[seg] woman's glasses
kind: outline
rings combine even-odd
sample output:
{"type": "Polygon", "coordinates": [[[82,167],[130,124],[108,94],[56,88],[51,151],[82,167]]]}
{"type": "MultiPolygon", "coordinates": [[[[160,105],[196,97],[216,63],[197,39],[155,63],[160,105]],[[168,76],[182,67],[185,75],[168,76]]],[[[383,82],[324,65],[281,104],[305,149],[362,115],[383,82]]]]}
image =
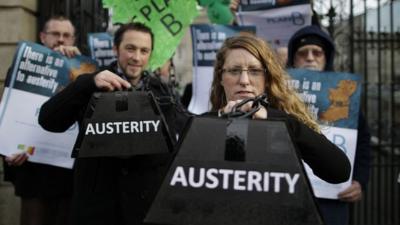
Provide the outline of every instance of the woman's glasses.
{"type": "Polygon", "coordinates": [[[222,69],[222,71],[234,76],[239,76],[243,74],[243,72],[247,72],[248,75],[253,76],[261,76],[265,74],[266,70],[267,69],[257,68],[250,68],[246,69],[242,68],[233,68],[229,69],[222,69]]]}
{"type": "Polygon", "coordinates": [[[50,35],[58,39],[59,38],[62,36],[65,39],[70,39],[74,37],[74,35],[70,33],[61,33],[57,31],[52,31],[48,32],[45,32],[45,34],[50,35]]]}
{"type": "Polygon", "coordinates": [[[300,49],[302,50],[298,50],[296,53],[297,56],[305,58],[308,57],[309,53],[311,52],[311,53],[315,58],[319,58],[323,56],[324,55],[324,51],[323,50],[315,49],[300,49]]]}

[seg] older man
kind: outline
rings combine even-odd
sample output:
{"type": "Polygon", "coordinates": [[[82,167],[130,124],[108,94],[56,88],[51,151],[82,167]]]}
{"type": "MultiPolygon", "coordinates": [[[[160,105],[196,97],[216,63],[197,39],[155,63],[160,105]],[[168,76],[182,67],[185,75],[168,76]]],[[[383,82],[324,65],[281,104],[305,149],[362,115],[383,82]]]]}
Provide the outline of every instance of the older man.
{"type": "MultiPolygon", "coordinates": [[[[344,225],[348,224],[349,214],[348,203],[353,203],[361,200],[363,190],[365,190],[369,179],[370,159],[370,135],[368,126],[362,113],[359,114],[357,144],[351,186],[339,193],[338,200],[322,199],[318,199],[322,215],[325,220],[327,225],[344,225]]],[[[335,47],[333,42],[329,35],[317,26],[313,25],[304,27],[295,33],[290,40],[288,46],[288,59],[287,66],[290,68],[300,68],[318,71],[333,71],[333,64],[335,52],[335,47]]]]}
{"type": "MultiPolygon", "coordinates": [[[[21,225],[48,224],[68,224],[70,204],[70,200],[72,196],[72,183],[73,181],[72,170],[38,163],[27,162],[28,155],[23,153],[4,158],[6,162],[5,169],[5,179],[12,182],[15,188],[15,192],[17,196],[21,197],[21,225]]],[[[75,29],[71,22],[68,18],[61,16],[54,16],[47,20],[40,34],[40,40],[43,45],[68,57],[72,57],[81,53],[75,45],[75,29]]]]}
{"type": "Polygon", "coordinates": [[[69,19],[65,17],[60,16],[56,16],[51,18],[45,23],[44,27],[40,33],[40,39],[42,44],[51,49],[55,51],[59,51],[60,53],[69,57],[73,57],[77,55],[81,54],[78,48],[74,46],[75,40],[75,28],[69,19]]]}
{"type": "MultiPolygon", "coordinates": [[[[173,154],[159,154],[136,156],[125,158],[110,157],[84,158],[77,158],[75,165],[75,178],[73,212],[73,225],[107,225],[111,224],[115,225],[142,224],[147,211],[160,186],[173,154]]],[[[43,105],[39,117],[39,122],[46,130],[63,132],[76,121],[82,123],[84,112],[93,92],[106,91],[123,90],[131,87],[139,91],[151,91],[157,97],[166,96],[172,98],[167,86],[158,79],[150,75],[145,69],[149,61],[153,48],[153,34],[149,28],[139,23],[129,23],[121,26],[114,35],[114,51],[118,59],[106,69],[90,74],[81,75],[61,92],[52,98],[43,105]]],[[[163,104],[162,109],[171,132],[177,134],[180,129],[177,122],[183,109],[179,103],[173,101],[163,104]]]]}

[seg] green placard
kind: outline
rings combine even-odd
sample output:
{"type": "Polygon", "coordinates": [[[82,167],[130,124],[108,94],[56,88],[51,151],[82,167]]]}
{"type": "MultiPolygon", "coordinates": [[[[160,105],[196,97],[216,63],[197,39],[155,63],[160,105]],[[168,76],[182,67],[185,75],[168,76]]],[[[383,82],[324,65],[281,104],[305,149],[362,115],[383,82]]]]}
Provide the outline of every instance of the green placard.
{"type": "Polygon", "coordinates": [[[187,28],[191,23],[194,18],[198,15],[197,4],[197,0],[103,0],[104,7],[112,9],[112,23],[141,22],[150,27],[155,35],[154,48],[149,64],[150,69],[153,70],[163,65],[173,54],[180,42],[187,28]]]}

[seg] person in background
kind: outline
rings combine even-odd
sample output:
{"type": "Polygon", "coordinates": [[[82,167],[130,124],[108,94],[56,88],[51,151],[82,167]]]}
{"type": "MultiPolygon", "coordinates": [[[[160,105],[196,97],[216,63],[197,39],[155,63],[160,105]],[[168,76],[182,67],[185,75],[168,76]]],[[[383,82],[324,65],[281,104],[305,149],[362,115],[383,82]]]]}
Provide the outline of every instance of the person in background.
{"type": "MultiPolygon", "coordinates": [[[[44,164],[29,162],[26,160],[30,157],[25,153],[19,153],[5,158],[4,168],[5,174],[5,180],[13,183],[15,190],[15,194],[21,198],[21,206],[20,225],[60,225],[69,224],[70,202],[72,195],[73,177],[72,170],[44,164]]],[[[43,45],[68,57],[72,57],[81,54],[78,48],[74,46],[75,40],[75,28],[68,18],[61,16],[53,16],[47,20],[40,34],[40,40],[43,45]]]]}
{"type": "Polygon", "coordinates": [[[193,85],[191,81],[190,83],[186,84],[185,88],[180,100],[181,100],[182,104],[187,108],[188,108],[192,97],[192,91],[193,87],[192,87],[193,85]]]}
{"type": "Polygon", "coordinates": [[[275,50],[276,53],[279,61],[282,65],[283,66],[285,66],[287,63],[288,54],[288,50],[287,47],[277,47],[275,50]]]}
{"type": "Polygon", "coordinates": [[[180,101],[180,96],[177,90],[175,89],[179,86],[176,80],[175,67],[173,62],[173,58],[172,57],[166,61],[163,65],[154,71],[155,76],[160,79],[160,81],[167,85],[169,88],[176,101],[180,101]]]}
{"type": "MultiPolygon", "coordinates": [[[[349,203],[354,203],[361,200],[363,193],[367,186],[369,178],[370,162],[370,135],[368,126],[362,113],[360,111],[358,123],[358,132],[352,180],[351,185],[340,193],[337,200],[324,199],[320,198],[318,200],[322,215],[328,225],[345,225],[349,223],[349,203]]],[[[318,71],[333,71],[335,50],[335,46],[331,38],[319,26],[311,25],[303,28],[296,32],[291,38],[288,45],[288,59],[287,66],[290,68],[300,68],[318,71]]]]}
{"type": "MultiPolygon", "coordinates": [[[[163,180],[173,156],[169,151],[164,149],[165,153],[127,157],[110,157],[76,158],[74,169],[74,192],[72,214],[72,225],[137,225],[144,224],[143,220],[163,180]]],[[[152,92],[156,98],[164,98],[172,100],[162,104],[161,109],[169,126],[170,131],[173,137],[178,136],[183,128],[178,125],[183,124],[184,116],[180,117],[183,111],[183,107],[179,103],[174,101],[166,85],[145,70],[148,64],[154,45],[154,37],[150,28],[140,23],[130,23],[122,25],[115,33],[113,48],[117,58],[109,67],[91,74],[84,74],[80,76],[63,90],[43,104],[39,116],[39,124],[45,129],[52,132],[63,132],[77,121],[81,127],[85,111],[93,92],[108,92],[133,88],[137,91],[152,92]]]]}
{"type": "MultiPolygon", "coordinates": [[[[182,95],[180,100],[185,107],[188,108],[192,97],[193,89],[193,84],[194,83],[190,82],[186,84],[182,95]]],[[[240,0],[230,0],[229,8],[233,15],[235,16],[236,11],[238,10],[238,5],[239,7],[240,0]]],[[[232,23],[232,25],[237,25],[237,23],[235,19],[234,20],[232,23]]]]}
{"type": "Polygon", "coordinates": [[[171,58],[167,60],[162,66],[155,70],[155,75],[159,77],[163,83],[167,84],[169,83],[171,78],[170,76],[171,74],[175,75],[175,70],[172,57],[171,58]]]}

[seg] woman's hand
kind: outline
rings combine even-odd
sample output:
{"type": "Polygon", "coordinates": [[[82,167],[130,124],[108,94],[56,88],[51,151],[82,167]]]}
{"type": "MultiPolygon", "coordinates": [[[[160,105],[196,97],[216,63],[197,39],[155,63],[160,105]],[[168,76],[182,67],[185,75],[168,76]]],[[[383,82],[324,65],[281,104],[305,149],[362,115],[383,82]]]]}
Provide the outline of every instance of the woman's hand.
{"type": "Polygon", "coordinates": [[[229,6],[230,9],[233,15],[235,15],[236,11],[237,12],[239,4],[240,4],[240,0],[231,0],[229,6]]]}
{"type": "Polygon", "coordinates": [[[28,158],[28,155],[24,152],[25,153],[19,153],[13,154],[13,155],[8,157],[8,156],[5,157],[5,161],[6,161],[8,165],[13,166],[19,166],[23,164],[28,158]]]}
{"type": "MultiPolygon", "coordinates": [[[[268,115],[267,111],[265,107],[261,106],[261,108],[255,113],[254,113],[252,118],[255,119],[267,119],[267,115],[268,115]]],[[[225,107],[221,110],[224,113],[228,113],[232,112],[233,107],[237,104],[243,101],[244,100],[236,100],[234,101],[229,101],[225,107]]],[[[248,112],[252,110],[252,106],[253,102],[248,102],[239,108],[240,111],[244,112],[248,112]]]]}

